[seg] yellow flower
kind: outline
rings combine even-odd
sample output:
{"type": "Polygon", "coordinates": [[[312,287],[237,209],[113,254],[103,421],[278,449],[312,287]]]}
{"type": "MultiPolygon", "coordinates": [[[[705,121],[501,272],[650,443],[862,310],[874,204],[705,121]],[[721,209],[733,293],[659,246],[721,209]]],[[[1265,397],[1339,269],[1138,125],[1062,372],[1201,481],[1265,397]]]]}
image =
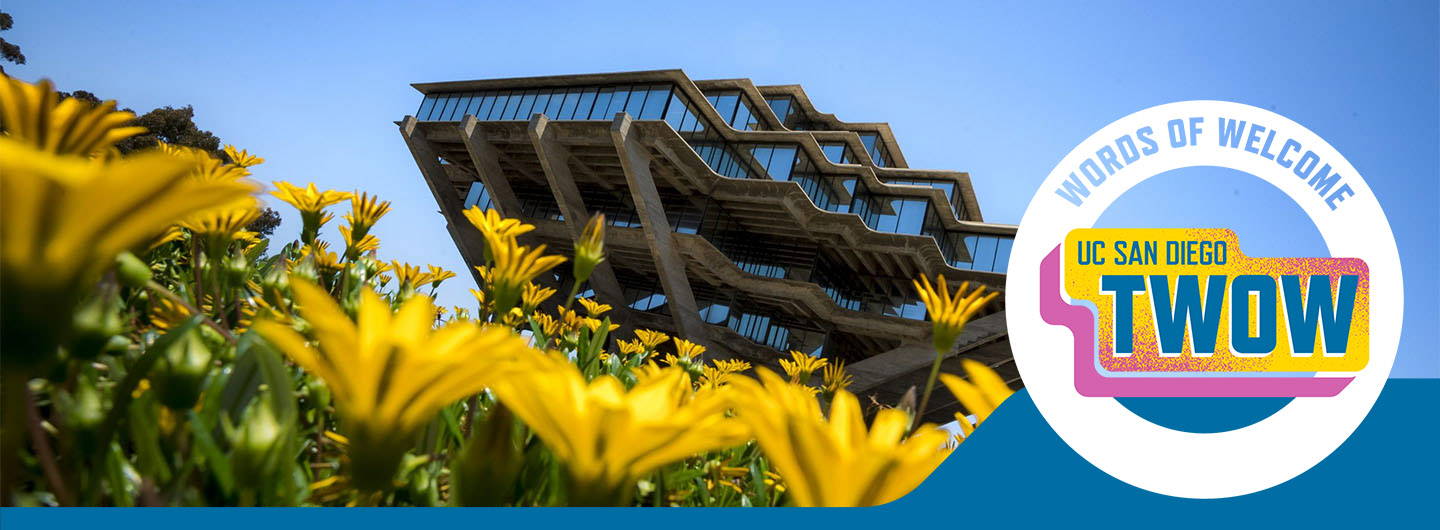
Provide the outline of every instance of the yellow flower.
{"type": "Polygon", "coordinates": [[[233,239],[251,223],[258,219],[261,214],[258,203],[254,198],[246,197],[222,206],[197,212],[181,220],[177,225],[205,238],[212,251],[223,251],[233,239]]]}
{"type": "Polygon", "coordinates": [[[473,206],[464,212],[465,217],[484,235],[492,236],[502,239],[514,239],[518,236],[534,229],[533,225],[526,224],[516,219],[505,218],[500,215],[498,211],[492,210],[481,211],[478,206],[473,206]]]}
{"type": "Polygon", "coordinates": [[[971,359],[963,359],[962,364],[971,381],[949,374],[941,374],[940,379],[968,412],[977,418],[973,425],[964,414],[956,413],[955,417],[962,429],[963,434],[967,437],[1006,399],[1014,393],[1001,377],[989,367],[971,359]]]}
{"type": "Polygon", "coordinates": [[[728,447],[744,442],[747,432],[740,424],[726,417],[727,399],[717,393],[695,395],[686,372],[671,369],[643,379],[628,391],[618,379],[604,374],[588,382],[576,366],[561,354],[532,354],[522,364],[530,365],[492,383],[492,391],[516,416],[523,420],[566,466],[571,505],[627,505],[636,481],[657,468],[701,452],[728,447]]]}
{"type": "Polygon", "coordinates": [[[816,357],[792,350],[790,360],[781,359],[779,363],[792,383],[807,384],[814,372],[828,365],[828,360],[820,357],[816,357]]]}
{"type": "Polygon", "coordinates": [[[613,308],[607,304],[602,304],[588,298],[580,298],[579,301],[586,311],[589,316],[598,318],[599,317],[613,308]]]}
{"type": "Polygon", "coordinates": [[[944,276],[940,275],[936,284],[932,286],[928,278],[922,275],[919,281],[911,280],[925,306],[932,322],[933,349],[937,352],[920,401],[916,421],[928,411],[928,404],[936,382],[943,355],[952,348],[969,320],[988,303],[996,297],[999,293],[984,294],[985,286],[978,286],[974,291],[969,291],[969,282],[964,282],[951,296],[944,276]]]}
{"type": "Polygon", "coordinates": [[[546,337],[551,338],[555,337],[559,329],[560,324],[552,317],[549,314],[536,312],[530,316],[538,326],[539,325],[540,329],[531,331],[538,331],[546,337]]]}
{"type": "MultiPolygon", "coordinates": [[[[146,245],[184,216],[246,197],[254,188],[239,182],[199,182],[185,177],[188,162],[154,151],[110,161],[53,155],[16,140],[18,133],[0,137],[0,292],[4,293],[0,314],[0,346],[6,363],[47,358],[71,321],[70,312],[81,296],[91,290],[102,271],[110,267],[119,252],[146,245]]],[[[7,97],[0,105],[8,109],[18,104],[7,97]]],[[[97,129],[88,134],[105,137],[109,132],[97,129]]],[[[36,126],[16,124],[16,128],[36,126]]]]}
{"type": "Polygon", "coordinates": [[[712,366],[703,366],[702,375],[698,383],[699,387],[717,388],[726,384],[739,373],[752,368],[749,362],[741,360],[714,360],[712,366]]]}
{"type": "Polygon", "coordinates": [[[967,293],[970,283],[965,281],[951,296],[948,292],[946,279],[941,275],[933,286],[926,276],[921,276],[920,281],[912,281],[933,322],[933,346],[940,353],[948,352],[962,332],[965,325],[975,314],[999,294],[994,292],[984,296],[985,286],[979,286],[974,290],[967,293]]]}
{"type": "Polygon", "coordinates": [[[95,106],[75,98],[60,99],[51,82],[47,79],[33,85],[7,76],[0,76],[0,125],[11,140],[43,152],[56,155],[75,155],[83,157],[106,155],[118,141],[146,132],[144,127],[122,126],[136,117],[133,113],[115,111],[116,103],[112,100],[95,106]]]}
{"type": "Polygon", "coordinates": [[[740,373],[751,369],[752,365],[747,361],[736,359],[730,360],[718,360],[712,361],[715,367],[727,373],[740,373]]]}
{"type": "Polygon", "coordinates": [[[317,241],[316,244],[308,245],[301,248],[301,259],[307,256],[311,256],[317,269],[328,274],[332,274],[340,271],[342,267],[339,262],[339,254],[328,251],[328,244],[323,241],[317,241]]]}
{"type": "Polygon", "coordinates": [[[410,298],[393,314],[389,303],[372,291],[362,289],[357,318],[353,321],[324,290],[297,277],[290,279],[300,314],[314,328],[313,344],[289,326],[270,321],[258,322],[256,330],[305,370],[326,382],[334,396],[343,432],[349,440],[350,474],[356,486],[365,491],[386,490],[417,429],[432,420],[441,408],[480,391],[523,352],[530,350],[523,339],[502,328],[482,327],[464,320],[433,330],[436,310],[427,296],[410,298]]]}
{"type": "Polygon", "coordinates": [[[853,382],[853,378],[845,370],[845,365],[844,361],[837,361],[836,363],[826,365],[823,369],[823,383],[822,388],[827,396],[832,396],[837,393],[846,389],[853,382]]]}
{"type": "MultiPolygon", "coordinates": [[[[598,333],[601,327],[605,325],[605,321],[587,317],[582,319],[582,324],[591,331],[592,335],[598,333]]],[[[608,325],[607,332],[612,332],[619,328],[619,325],[613,323],[608,325]]]]}
{"type": "Polygon", "coordinates": [[[264,159],[258,156],[249,154],[247,150],[238,149],[232,145],[225,145],[223,151],[230,159],[232,164],[243,168],[247,168],[264,163],[264,159]]]}
{"type": "Polygon", "coordinates": [[[789,383],[767,370],[760,369],[760,382],[747,378],[738,378],[729,385],[738,418],[751,427],[762,450],[783,478],[792,503],[802,506],[871,506],[887,503],[908,493],[928,476],[949,454],[943,449],[949,437],[945,432],[928,425],[923,426],[906,438],[909,420],[905,412],[895,409],[880,409],[867,432],[858,400],[847,391],[837,392],[830,406],[830,419],[825,419],[811,389],[789,383]]]}
{"type": "Polygon", "coordinates": [[[582,283],[589,278],[594,269],[604,259],[604,214],[597,213],[590,218],[580,237],[574,244],[575,257],[572,274],[577,283],[582,283]]]}
{"type": "Polygon", "coordinates": [[[451,278],[455,277],[455,273],[438,266],[432,265],[427,265],[426,283],[430,283],[433,288],[438,287],[439,283],[451,278]]]}
{"type": "Polygon", "coordinates": [[[638,340],[634,341],[616,340],[622,354],[627,356],[631,356],[643,354],[645,350],[642,344],[638,340]]]}
{"type": "Polygon", "coordinates": [[[544,255],[545,244],[533,249],[519,245],[513,237],[504,237],[491,232],[484,232],[487,245],[487,251],[493,256],[494,266],[489,269],[491,290],[496,312],[501,313],[508,313],[520,297],[524,286],[565,261],[564,257],[544,255]]]}
{"type": "Polygon", "coordinates": [[[387,201],[380,201],[378,197],[361,192],[350,193],[351,211],[343,217],[353,228],[356,233],[362,235],[368,234],[368,230],[376,224],[390,209],[391,202],[387,201]]]}
{"type": "Polygon", "coordinates": [[[345,255],[347,259],[353,260],[358,259],[360,255],[377,250],[379,246],[379,240],[375,235],[371,234],[364,235],[357,241],[351,227],[346,225],[340,225],[339,230],[343,239],[346,243],[345,255]]]}
{"type": "Polygon", "coordinates": [[[706,349],[704,346],[677,337],[673,339],[677,351],[676,352],[679,357],[686,360],[691,360],[705,353],[706,349]]]}
{"type": "Polygon", "coordinates": [[[390,262],[392,272],[394,272],[402,290],[408,287],[412,289],[424,283],[428,275],[420,270],[419,266],[401,262],[399,260],[390,262]]]}
{"type": "Polygon", "coordinates": [[[635,332],[637,339],[644,345],[646,349],[652,351],[660,345],[670,340],[669,336],[662,332],[645,329],[637,329],[635,332]]]}
{"type": "Polygon", "coordinates": [[[537,284],[530,282],[525,285],[522,292],[521,301],[522,310],[524,314],[529,315],[535,312],[539,305],[556,293],[555,289],[547,287],[542,287],[537,284]]]}
{"type": "Polygon", "coordinates": [[[319,229],[333,217],[323,211],[328,206],[343,201],[350,197],[349,193],[331,190],[320,191],[313,182],[304,188],[299,187],[284,181],[275,181],[276,190],[271,192],[272,195],[296,208],[301,214],[303,223],[301,237],[302,243],[310,243],[317,237],[319,229]]]}

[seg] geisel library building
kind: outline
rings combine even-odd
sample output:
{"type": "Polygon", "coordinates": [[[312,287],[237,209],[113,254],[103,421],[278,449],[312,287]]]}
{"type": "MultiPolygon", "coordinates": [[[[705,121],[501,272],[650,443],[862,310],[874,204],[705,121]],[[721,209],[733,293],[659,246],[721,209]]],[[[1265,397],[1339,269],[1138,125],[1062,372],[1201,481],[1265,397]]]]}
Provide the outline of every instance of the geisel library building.
{"type": "MultiPolygon", "coordinates": [[[[424,95],[415,116],[406,116],[399,126],[464,258],[471,266],[482,264],[483,240],[461,213],[475,205],[537,226],[521,240],[567,255],[592,212],[605,213],[607,260],[592,276],[585,292],[616,308],[611,317],[624,328],[654,328],[703,342],[716,357],[739,357],[778,370],[778,358],[790,349],[847,362],[854,394],[896,404],[911,385],[922,386],[934,357],[924,310],[910,280],[943,273],[954,285],[966,280],[1002,290],[1015,226],[985,223],[966,172],[910,168],[888,124],[848,123],[817,110],[799,85],[757,86],[747,79],[692,81],[680,69],[640,72],[427,83],[413,85],[424,95]]],[[[1003,297],[970,324],[941,369],[960,374],[960,358],[979,359],[1019,386],[1005,328],[1003,297]]],[[[946,392],[937,392],[926,420],[946,422],[959,407],[946,392]]],[[[564,293],[571,287],[568,266],[547,281],[564,293]]]]}

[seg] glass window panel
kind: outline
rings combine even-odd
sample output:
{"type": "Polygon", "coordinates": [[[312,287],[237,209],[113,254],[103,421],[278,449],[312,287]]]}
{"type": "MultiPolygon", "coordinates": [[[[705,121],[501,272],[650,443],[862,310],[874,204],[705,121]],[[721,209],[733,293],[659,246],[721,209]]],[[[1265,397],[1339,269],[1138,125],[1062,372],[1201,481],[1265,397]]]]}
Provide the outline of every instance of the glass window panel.
{"type": "Polygon", "coordinates": [[[714,105],[722,120],[731,125],[734,126],[733,118],[735,114],[738,101],[738,94],[730,93],[718,95],[714,101],[714,105]]]}
{"type": "Polygon", "coordinates": [[[688,132],[695,130],[698,124],[698,117],[687,107],[682,116],[682,125],[679,131],[688,132]]]}
{"type": "Polygon", "coordinates": [[[458,98],[446,95],[436,104],[437,111],[432,119],[436,121],[443,121],[445,117],[453,106],[455,102],[458,98]]]}
{"type": "MultiPolygon", "coordinates": [[[[491,119],[498,120],[507,120],[514,115],[522,97],[522,93],[513,92],[509,92],[505,98],[505,106],[491,119]]],[[[499,107],[498,102],[496,107],[499,107]]]]}
{"type": "Polygon", "coordinates": [[[661,119],[664,114],[665,106],[669,97],[669,90],[667,86],[663,85],[656,85],[651,87],[647,96],[643,107],[640,112],[640,119],[651,120],[661,119]]]}
{"type": "Polygon", "coordinates": [[[876,143],[877,137],[874,133],[860,133],[859,135],[863,145],[864,145],[867,152],[873,156],[874,152],[874,147],[876,143]]]}
{"type": "Polygon", "coordinates": [[[767,102],[774,113],[779,120],[784,123],[788,117],[791,109],[791,98],[787,97],[767,99],[767,102]]]}
{"type": "Polygon", "coordinates": [[[552,91],[549,97],[547,105],[543,112],[552,119],[559,119],[560,113],[565,95],[564,89],[556,91],[552,91]]]}
{"type": "Polygon", "coordinates": [[[774,180],[787,181],[791,179],[792,169],[796,163],[797,149],[793,146],[776,146],[770,159],[770,163],[767,167],[769,174],[774,180]]]}
{"type": "Polygon", "coordinates": [[[731,122],[734,128],[741,130],[751,130],[753,124],[752,116],[748,105],[737,97],[738,104],[734,118],[731,122]]]}
{"type": "Polygon", "coordinates": [[[475,113],[476,119],[485,120],[493,108],[495,101],[495,94],[492,92],[487,92],[480,98],[481,102],[475,113]]]}
{"type": "Polygon", "coordinates": [[[474,115],[478,110],[483,101],[479,93],[472,93],[469,98],[469,103],[462,115],[462,119],[464,115],[474,115]]]}
{"type": "Polygon", "coordinates": [[[998,238],[991,236],[981,236],[978,240],[973,262],[975,270],[992,270],[998,238]]]}
{"type": "Polygon", "coordinates": [[[643,87],[637,87],[631,91],[630,97],[624,108],[624,112],[628,113],[634,119],[640,119],[640,117],[648,91],[643,87]]]}
{"type": "Polygon", "coordinates": [[[580,98],[580,91],[576,89],[571,89],[566,92],[560,108],[557,114],[557,119],[569,120],[574,118],[576,106],[580,98]]]}
{"type": "Polygon", "coordinates": [[[597,95],[598,89],[590,88],[584,90],[580,97],[575,113],[574,119],[579,120],[585,120],[590,119],[589,116],[594,105],[597,95]]]}
{"type": "Polygon", "coordinates": [[[1003,273],[1007,272],[1011,252],[1013,245],[1013,239],[1008,237],[1003,237],[998,240],[994,261],[993,271],[1003,273]]]}
{"type": "Polygon", "coordinates": [[[670,124],[672,128],[678,132],[682,130],[684,119],[688,114],[685,107],[678,94],[671,94],[669,102],[666,109],[664,118],[666,122],[670,124]]]}
{"type": "Polygon", "coordinates": [[[416,113],[417,120],[429,120],[429,115],[432,111],[438,98],[434,95],[428,95],[424,97],[420,106],[416,113]]]}
{"type": "Polygon", "coordinates": [[[769,146],[761,146],[751,148],[751,153],[757,163],[761,166],[767,168],[767,171],[773,148],[769,146]]]}
{"type": "Polygon", "coordinates": [[[901,201],[899,217],[897,224],[896,232],[910,234],[920,234],[926,212],[928,208],[928,201],[921,199],[908,199],[901,201]]]}
{"type": "Polygon", "coordinates": [[[844,144],[827,143],[825,144],[821,144],[821,148],[827,159],[834,163],[845,163],[844,158],[845,147],[844,144]]]}
{"type": "Polygon", "coordinates": [[[618,113],[624,111],[626,103],[630,94],[630,87],[615,87],[609,107],[603,118],[608,119],[612,119],[618,113]]]}
{"type": "Polygon", "coordinates": [[[595,120],[604,119],[606,112],[609,108],[613,93],[613,89],[609,88],[604,88],[599,90],[595,97],[594,105],[588,119],[595,120]]]}
{"type": "Polygon", "coordinates": [[[535,97],[535,90],[530,90],[525,93],[513,113],[508,119],[519,120],[528,120],[530,115],[530,111],[534,103],[535,97]]]}
{"type": "MultiPolygon", "coordinates": [[[[550,97],[550,91],[542,91],[537,94],[534,104],[527,116],[539,113],[544,114],[549,103],[550,97]]],[[[552,114],[546,114],[547,118],[553,118],[552,114]]]]}

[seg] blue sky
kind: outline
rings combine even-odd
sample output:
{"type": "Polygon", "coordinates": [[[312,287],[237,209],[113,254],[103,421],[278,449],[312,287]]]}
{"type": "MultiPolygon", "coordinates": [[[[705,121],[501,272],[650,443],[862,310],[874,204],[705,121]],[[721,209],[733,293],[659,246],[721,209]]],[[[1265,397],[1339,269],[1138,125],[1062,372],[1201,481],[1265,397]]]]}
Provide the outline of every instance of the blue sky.
{"type": "MultiPolygon", "coordinates": [[[[1440,225],[1440,10],[1435,2],[1357,3],[1199,2],[1189,5],[1134,3],[941,3],[903,8],[898,3],[595,3],[539,7],[466,3],[328,3],[248,2],[82,3],[10,0],[3,7],[17,22],[4,38],[22,46],[30,64],[5,68],[22,79],[52,78],[62,90],[86,89],[141,111],[158,106],[193,104],[199,125],[268,159],[256,172],[260,178],[376,192],[394,202],[394,210],[377,228],[384,258],[464,268],[434,204],[392,122],[414,112],[420,99],[410,82],[683,67],[695,79],[748,77],[760,84],[802,83],[817,106],[848,121],[889,121],[912,167],[970,171],[987,221],[1017,223],[1040,181],[1073,146],[1112,120],[1157,104],[1198,98],[1236,101],[1280,112],[1327,139],[1360,170],[1384,206],[1396,236],[1406,275],[1406,321],[1395,377],[1439,377],[1436,259],[1440,225]]],[[[1270,207],[1281,194],[1253,177],[1217,169],[1179,172],[1144,183],[1101,220],[1114,227],[1222,223],[1238,231],[1248,253],[1286,256],[1324,253],[1323,243],[1298,208],[1270,207]],[[1218,204],[1205,215],[1148,207],[1145,198],[1178,194],[1218,204]]],[[[463,273],[441,290],[441,303],[468,304],[469,277],[463,273]]],[[[287,211],[280,235],[294,237],[298,220],[287,211]]]]}

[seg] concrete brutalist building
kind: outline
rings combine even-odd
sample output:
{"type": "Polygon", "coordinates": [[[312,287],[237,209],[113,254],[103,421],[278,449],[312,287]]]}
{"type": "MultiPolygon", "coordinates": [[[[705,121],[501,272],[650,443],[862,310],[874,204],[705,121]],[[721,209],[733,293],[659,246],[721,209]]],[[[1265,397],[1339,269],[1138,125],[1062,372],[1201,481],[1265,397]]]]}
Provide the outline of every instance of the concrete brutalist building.
{"type": "MultiPolygon", "coordinates": [[[[412,85],[424,95],[417,112],[398,125],[463,257],[470,266],[482,264],[484,240],[461,214],[472,205],[537,226],[521,240],[566,256],[592,212],[605,213],[607,258],[582,291],[616,308],[610,315],[623,329],[644,326],[705,343],[713,356],[742,358],[777,370],[779,357],[790,349],[845,362],[855,381],[850,391],[891,405],[912,385],[922,386],[933,358],[927,322],[910,280],[943,273],[954,285],[966,280],[1002,290],[1015,226],[984,223],[967,172],[911,169],[887,123],[846,123],[817,110],[799,85],[756,86],[748,79],[692,81],[679,70],[423,83],[412,85]]],[[[992,366],[1015,387],[1019,385],[1005,330],[1003,297],[969,325],[942,370],[958,374],[960,358],[974,358],[992,366]]],[[[941,390],[925,419],[944,423],[959,406],[941,390]]],[[[545,281],[565,294],[570,288],[569,267],[560,267],[545,281]]]]}

